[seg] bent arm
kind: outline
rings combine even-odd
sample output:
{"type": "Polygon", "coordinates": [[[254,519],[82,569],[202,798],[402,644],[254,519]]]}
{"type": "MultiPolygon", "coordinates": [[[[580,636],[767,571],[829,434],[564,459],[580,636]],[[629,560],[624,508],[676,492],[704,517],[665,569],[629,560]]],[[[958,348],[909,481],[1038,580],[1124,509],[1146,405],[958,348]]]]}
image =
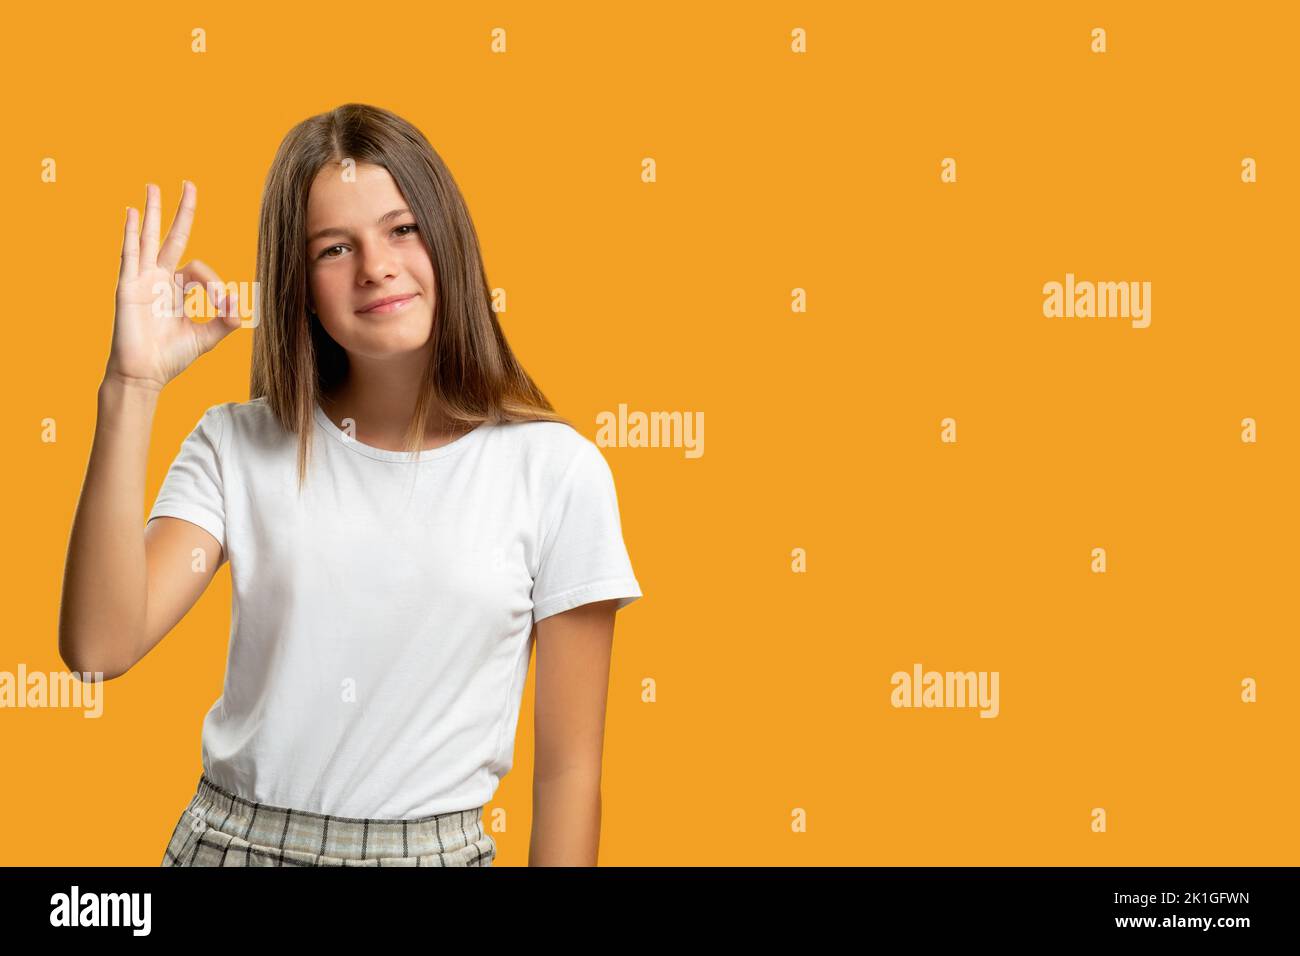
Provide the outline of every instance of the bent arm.
{"type": "Polygon", "coordinates": [[[59,654],[69,669],[81,673],[102,673],[107,680],[125,673],[174,625],[207,585],[221,560],[220,546],[210,534],[192,525],[171,519],[168,527],[152,530],[164,520],[154,521],[147,535],[141,524],[149,441],[159,390],[108,374],[99,388],[96,428],[87,471],[73,521],[66,561],[58,626],[59,654]],[[195,572],[188,554],[200,541],[213,555],[204,572],[195,572]]]}

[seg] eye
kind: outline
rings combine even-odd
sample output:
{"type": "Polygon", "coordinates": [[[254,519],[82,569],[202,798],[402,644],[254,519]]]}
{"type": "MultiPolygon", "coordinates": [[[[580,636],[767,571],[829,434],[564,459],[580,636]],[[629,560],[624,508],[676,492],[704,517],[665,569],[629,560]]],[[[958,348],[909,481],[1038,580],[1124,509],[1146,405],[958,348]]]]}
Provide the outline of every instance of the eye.
{"type": "MultiPolygon", "coordinates": [[[[414,223],[407,223],[394,228],[393,233],[398,235],[401,238],[418,232],[418,225],[414,223]],[[408,232],[403,232],[403,230],[411,230],[408,232]]],[[[335,250],[346,248],[343,244],[336,244],[321,251],[317,259],[337,258],[339,255],[331,255],[335,250]]]]}

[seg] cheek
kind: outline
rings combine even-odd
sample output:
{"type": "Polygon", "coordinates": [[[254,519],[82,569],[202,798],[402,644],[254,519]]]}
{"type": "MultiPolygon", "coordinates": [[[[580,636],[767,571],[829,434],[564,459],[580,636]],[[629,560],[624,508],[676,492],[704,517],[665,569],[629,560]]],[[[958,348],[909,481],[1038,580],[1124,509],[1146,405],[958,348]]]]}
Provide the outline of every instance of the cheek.
{"type": "Polygon", "coordinates": [[[432,294],[434,287],[434,271],[432,263],[428,255],[424,250],[420,249],[411,253],[406,259],[405,265],[408,272],[417,280],[421,287],[432,294]]]}
{"type": "Polygon", "coordinates": [[[327,268],[314,269],[309,278],[309,286],[313,299],[317,305],[317,313],[335,311],[349,301],[346,297],[348,295],[347,282],[340,270],[327,268]]]}

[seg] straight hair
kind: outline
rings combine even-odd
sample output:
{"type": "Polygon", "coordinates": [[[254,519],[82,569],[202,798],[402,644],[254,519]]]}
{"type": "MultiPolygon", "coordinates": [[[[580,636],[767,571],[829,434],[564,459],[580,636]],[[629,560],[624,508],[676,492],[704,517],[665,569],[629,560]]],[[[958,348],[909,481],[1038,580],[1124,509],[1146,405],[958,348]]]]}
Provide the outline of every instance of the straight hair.
{"type": "Polygon", "coordinates": [[[434,342],[405,438],[406,449],[414,456],[422,445],[427,420],[438,410],[454,425],[532,421],[570,422],[560,417],[514,355],[496,318],[476,232],[462,194],[444,162],[418,128],[388,110],[351,102],[298,123],[282,140],[268,172],[262,199],[257,246],[258,316],[253,338],[249,399],[265,398],[272,413],[286,430],[298,434],[298,479],[300,491],[306,475],[317,402],[347,376],[348,355],[308,309],[306,215],[309,190],[321,168],[350,161],[381,166],[389,172],[406,201],[434,267],[436,295],[432,334],[434,342]]]}

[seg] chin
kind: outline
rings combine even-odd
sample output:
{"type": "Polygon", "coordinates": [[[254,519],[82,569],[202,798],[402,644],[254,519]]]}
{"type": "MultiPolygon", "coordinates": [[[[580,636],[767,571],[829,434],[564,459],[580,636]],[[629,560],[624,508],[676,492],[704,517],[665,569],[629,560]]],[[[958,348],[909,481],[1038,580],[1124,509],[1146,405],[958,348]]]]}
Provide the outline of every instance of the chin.
{"type": "Polygon", "coordinates": [[[405,323],[388,327],[381,325],[368,329],[353,328],[348,335],[337,341],[349,352],[374,358],[382,358],[419,351],[427,346],[431,338],[432,324],[405,323]]]}

